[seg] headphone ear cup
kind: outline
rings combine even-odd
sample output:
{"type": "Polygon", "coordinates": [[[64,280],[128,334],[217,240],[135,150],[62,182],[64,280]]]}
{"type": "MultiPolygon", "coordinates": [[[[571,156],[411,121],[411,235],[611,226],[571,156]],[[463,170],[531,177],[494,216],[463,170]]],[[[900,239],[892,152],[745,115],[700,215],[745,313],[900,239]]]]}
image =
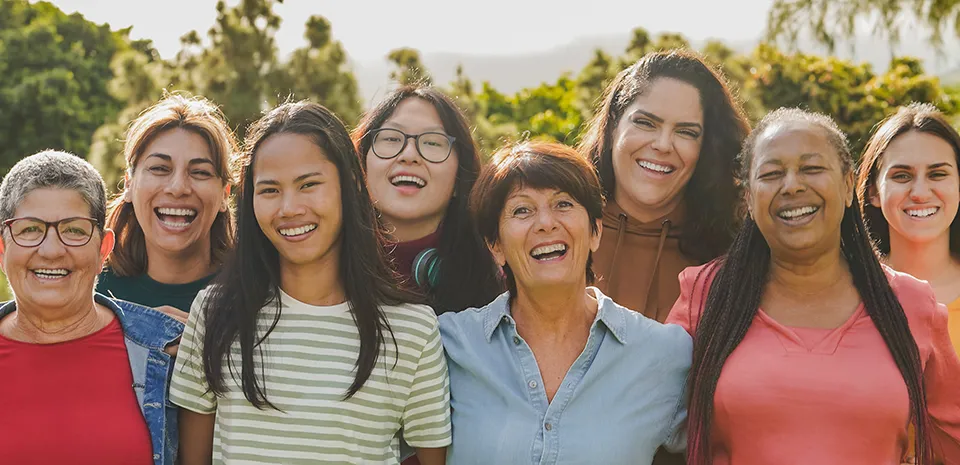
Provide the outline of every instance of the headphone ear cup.
{"type": "Polygon", "coordinates": [[[431,288],[436,286],[439,277],[440,259],[436,248],[427,248],[419,253],[414,259],[412,267],[412,276],[417,286],[424,288],[431,288]]]}

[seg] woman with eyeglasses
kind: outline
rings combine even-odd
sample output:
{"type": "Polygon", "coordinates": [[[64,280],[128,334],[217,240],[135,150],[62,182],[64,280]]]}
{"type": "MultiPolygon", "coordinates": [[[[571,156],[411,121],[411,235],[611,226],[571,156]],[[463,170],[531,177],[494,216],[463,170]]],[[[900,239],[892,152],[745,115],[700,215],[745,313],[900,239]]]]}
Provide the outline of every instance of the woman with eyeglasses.
{"type": "Polygon", "coordinates": [[[5,464],[146,465],[173,465],[176,454],[177,415],[174,408],[166,408],[172,361],[167,347],[180,336],[184,326],[173,318],[151,309],[94,293],[97,276],[114,244],[114,233],[105,227],[106,193],[103,177],[88,162],[68,153],[49,151],[23,158],[8,173],[0,186],[0,263],[15,297],[0,308],[0,460],[5,464]]]}
{"type": "Polygon", "coordinates": [[[468,195],[480,172],[480,158],[464,115],[448,97],[433,87],[403,87],[391,93],[363,117],[352,135],[366,171],[366,180],[382,221],[391,233],[388,247],[396,270],[406,278],[410,287],[423,292],[437,313],[484,306],[503,291],[496,265],[480,238],[468,212],[468,195]]]}

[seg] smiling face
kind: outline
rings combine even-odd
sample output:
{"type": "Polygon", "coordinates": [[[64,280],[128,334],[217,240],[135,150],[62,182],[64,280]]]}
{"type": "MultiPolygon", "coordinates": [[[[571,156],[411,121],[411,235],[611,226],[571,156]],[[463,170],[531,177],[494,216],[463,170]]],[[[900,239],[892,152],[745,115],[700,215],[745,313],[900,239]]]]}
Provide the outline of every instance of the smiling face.
{"type": "Polygon", "coordinates": [[[337,167],[310,137],[298,134],[282,133],[271,136],[261,143],[255,154],[253,169],[254,195],[253,205],[258,225],[279,253],[281,270],[310,265],[326,261],[336,264],[339,258],[342,218],[340,179],[337,167]]]}
{"type": "MultiPolygon", "coordinates": [[[[96,279],[114,243],[113,233],[107,229],[103,234],[95,227],[90,241],[83,246],[71,247],[64,245],[53,227],[49,227],[42,243],[35,247],[23,247],[16,244],[10,236],[10,228],[4,228],[2,246],[0,250],[0,263],[19,304],[30,309],[42,309],[61,310],[65,308],[83,308],[91,302],[96,279]]],[[[14,218],[32,217],[51,222],[66,218],[91,216],[89,205],[77,191],[62,189],[42,188],[32,191],[24,197],[14,214],[14,218]]]]}
{"type": "Polygon", "coordinates": [[[144,233],[148,256],[160,253],[174,255],[210,253],[210,231],[218,213],[228,211],[228,189],[221,178],[217,176],[215,162],[205,139],[197,133],[178,128],[161,132],[146,146],[136,165],[134,172],[126,181],[128,188],[124,198],[128,202],[132,202],[137,220],[144,233]]]}
{"type": "Polygon", "coordinates": [[[840,246],[840,227],[845,210],[853,202],[853,171],[844,172],[842,161],[823,130],[808,123],[790,122],[769,127],[757,139],[749,174],[748,204],[752,216],[774,255],[817,256],[840,246]]]}
{"type": "MultiPolygon", "coordinates": [[[[395,158],[381,159],[373,151],[373,145],[365,155],[369,191],[385,221],[396,229],[396,237],[401,240],[413,240],[427,235],[435,231],[442,220],[453,195],[458,166],[458,155],[455,148],[451,149],[449,157],[441,163],[432,163],[421,157],[413,139],[408,139],[405,147],[395,158]]],[[[397,129],[411,135],[433,132],[445,133],[444,125],[435,107],[427,101],[416,97],[411,97],[402,101],[381,127],[397,129]]]]}
{"type": "Polygon", "coordinates": [[[875,187],[870,194],[870,201],[873,206],[880,208],[889,225],[891,238],[898,235],[901,240],[923,243],[949,237],[950,227],[957,214],[960,201],[960,179],[958,175],[957,156],[949,143],[937,136],[916,131],[908,131],[892,140],[883,153],[878,167],[875,187]]]}
{"type": "Polygon", "coordinates": [[[684,189],[692,176],[699,158],[703,137],[703,111],[698,90],[689,84],[671,78],[661,78],[655,80],[626,108],[613,133],[612,164],[616,181],[614,199],[629,215],[642,221],[650,221],[668,214],[682,201],[684,189]]]}
{"type": "Polygon", "coordinates": [[[521,187],[516,189],[507,197],[500,219],[497,242],[490,247],[498,265],[508,265],[514,276],[519,291],[561,285],[586,286],[585,270],[589,255],[599,247],[601,222],[596,220],[597,233],[593,232],[587,210],[567,193],[556,190],[521,187]]]}

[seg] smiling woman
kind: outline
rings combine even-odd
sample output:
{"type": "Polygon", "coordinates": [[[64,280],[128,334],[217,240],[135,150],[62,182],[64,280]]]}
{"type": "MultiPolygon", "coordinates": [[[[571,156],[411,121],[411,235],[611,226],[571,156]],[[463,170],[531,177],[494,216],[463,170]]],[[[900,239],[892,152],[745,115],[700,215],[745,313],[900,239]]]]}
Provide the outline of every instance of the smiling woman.
{"type": "Polygon", "coordinates": [[[108,260],[108,267],[101,275],[98,286],[99,292],[152,307],[169,306],[186,312],[198,292],[210,282],[233,243],[233,217],[229,205],[229,186],[233,179],[229,163],[237,148],[233,136],[222,116],[212,103],[203,99],[170,95],[147,110],[130,125],[124,150],[127,167],[123,192],[112,203],[106,225],[117,233],[117,246],[108,260]]]}

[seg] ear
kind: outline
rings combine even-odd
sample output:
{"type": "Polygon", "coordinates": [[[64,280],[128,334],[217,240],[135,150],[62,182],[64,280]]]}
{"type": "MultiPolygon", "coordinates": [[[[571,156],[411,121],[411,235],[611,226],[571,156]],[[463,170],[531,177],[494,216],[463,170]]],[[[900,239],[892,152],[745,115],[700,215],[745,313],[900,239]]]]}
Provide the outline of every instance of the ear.
{"type": "Polygon", "coordinates": [[[229,200],[232,186],[228,183],[225,187],[222,201],[221,206],[219,212],[226,212],[229,207],[229,200]]]}
{"type": "Polygon", "coordinates": [[[870,185],[867,191],[867,201],[874,207],[881,209],[881,203],[879,197],[879,193],[875,182],[871,185],[870,185]]]}
{"type": "Polygon", "coordinates": [[[101,268],[108,257],[113,250],[115,244],[116,238],[115,233],[110,229],[104,229],[103,231],[101,244],[100,248],[101,268]]]}
{"type": "Polygon", "coordinates": [[[124,176],[123,197],[123,201],[127,203],[131,203],[132,201],[131,190],[132,192],[132,180],[129,174],[129,171],[125,171],[124,176]]]}
{"type": "Polygon", "coordinates": [[[846,200],[846,207],[850,207],[852,205],[855,194],[855,175],[854,170],[851,169],[845,176],[846,200]]]}
{"type": "Polygon", "coordinates": [[[487,242],[487,246],[493,256],[496,263],[501,267],[505,266],[506,262],[504,254],[499,243],[493,243],[487,242]]]}
{"type": "Polygon", "coordinates": [[[591,230],[592,235],[590,245],[590,250],[596,253],[599,247],[602,234],[602,230],[603,226],[602,223],[602,219],[595,219],[596,227],[596,231],[594,234],[591,230]]]}

